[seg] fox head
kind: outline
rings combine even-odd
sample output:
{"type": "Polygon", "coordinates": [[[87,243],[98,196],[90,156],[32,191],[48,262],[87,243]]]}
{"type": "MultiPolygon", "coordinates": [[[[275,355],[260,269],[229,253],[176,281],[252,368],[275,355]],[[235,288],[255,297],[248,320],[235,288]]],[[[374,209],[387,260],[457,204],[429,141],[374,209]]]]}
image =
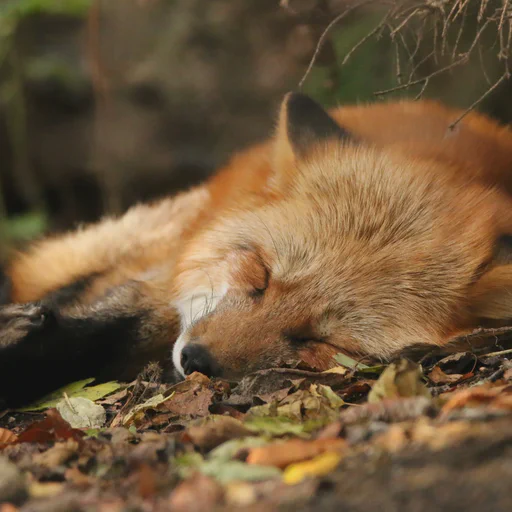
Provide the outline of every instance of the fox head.
{"type": "Polygon", "coordinates": [[[512,271],[507,265],[507,243],[504,210],[512,211],[507,201],[497,190],[462,179],[460,169],[432,160],[414,158],[405,151],[377,148],[352,136],[311,99],[301,94],[289,94],[283,102],[273,146],[272,170],[266,200],[222,214],[188,244],[179,267],[176,283],[183,330],[173,349],[173,364],[183,375],[196,371],[235,379],[250,371],[301,360],[321,370],[331,367],[335,353],[386,359],[414,343],[440,345],[480,324],[512,317],[512,271]]]}

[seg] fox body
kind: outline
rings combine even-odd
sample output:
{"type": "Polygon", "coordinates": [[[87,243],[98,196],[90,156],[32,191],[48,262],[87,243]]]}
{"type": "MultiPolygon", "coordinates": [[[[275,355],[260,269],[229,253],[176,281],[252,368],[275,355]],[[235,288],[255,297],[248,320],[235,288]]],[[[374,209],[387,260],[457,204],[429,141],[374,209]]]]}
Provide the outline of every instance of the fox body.
{"type": "Polygon", "coordinates": [[[509,258],[512,236],[512,131],[474,112],[451,128],[460,113],[431,101],[387,103],[339,108],[328,113],[304,94],[288,94],[282,103],[275,138],[236,156],[206,184],[151,205],[137,205],[121,217],[39,242],[13,258],[8,270],[9,301],[0,312],[0,392],[8,403],[26,400],[70,380],[92,376],[123,379],[132,377],[149,361],[158,360],[181,376],[197,371],[234,380],[253,370],[301,360],[321,370],[330,367],[336,352],[385,360],[416,344],[441,346],[481,325],[502,325],[512,318],[512,266],[509,258]]]}

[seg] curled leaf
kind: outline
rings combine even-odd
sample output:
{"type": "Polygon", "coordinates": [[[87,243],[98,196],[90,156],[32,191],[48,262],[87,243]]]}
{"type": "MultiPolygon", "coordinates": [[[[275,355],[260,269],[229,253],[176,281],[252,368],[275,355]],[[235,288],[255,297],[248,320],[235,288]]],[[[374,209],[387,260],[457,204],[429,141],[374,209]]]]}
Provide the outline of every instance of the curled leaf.
{"type": "Polygon", "coordinates": [[[397,362],[390,365],[386,368],[374,385],[368,396],[368,401],[372,403],[385,399],[394,399],[404,397],[411,397],[418,396],[431,397],[430,393],[423,382],[421,367],[415,363],[405,359],[402,359],[397,362]]]}

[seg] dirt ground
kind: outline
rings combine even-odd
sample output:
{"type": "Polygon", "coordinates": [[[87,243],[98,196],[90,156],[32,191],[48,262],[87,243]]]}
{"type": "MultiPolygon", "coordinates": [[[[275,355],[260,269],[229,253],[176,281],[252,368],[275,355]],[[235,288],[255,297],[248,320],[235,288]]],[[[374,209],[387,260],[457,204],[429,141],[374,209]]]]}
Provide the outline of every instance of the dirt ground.
{"type": "Polygon", "coordinates": [[[0,512],[29,511],[134,511],[273,510],[420,511],[427,510],[504,511],[512,508],[512,370],[509,328],[477,334],[488,338],[489,348],[450,354],[425,354],[419,363],[403,358],[389,365],[368,365],[340,355],[338,368],[321,374],[302,367],[264,370],[247,376],[239,384],[210,379],[197,373],[172,386],[160,383],[158,366],[150,366],[138,379],[130,384],[77,382],[22,410],[0,412],[0,512]]]}

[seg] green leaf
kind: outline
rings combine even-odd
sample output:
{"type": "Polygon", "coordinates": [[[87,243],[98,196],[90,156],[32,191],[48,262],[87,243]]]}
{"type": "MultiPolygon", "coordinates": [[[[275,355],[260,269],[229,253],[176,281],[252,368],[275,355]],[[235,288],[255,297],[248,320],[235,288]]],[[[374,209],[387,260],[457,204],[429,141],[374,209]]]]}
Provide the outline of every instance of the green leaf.
{"type": "Polygon", "coordinates": [[[305,431],[305,427],[303,423],[293,422],[289,418],[277,416],[271,417],[273,416],[255,416],[248,419],[244,422],[244,425],[251,430],[259,433],[274,436],[278,436],[288,434],[293,434],[302,437],[307,437],[305,431]]]}
{"type": "Polygon", "coordinates": [[[196,452],[192,452],[190,453],[185,453],[179,456],[174,458],[173,462],[179,474],[182,478],[186,478],[196,471],[200,465],[205,461],[202,455],[196,452]]]}
{"type": "Polygon", "coordinates": [[[387,365],[376,365],[372,366],[368,366],[364,368],[359,368],[357,369],[358,373],[365,374],[381,374],[387,367],[387,365]]]}
{"type": "Polygon", "coordinates": [[[85,387],[89,384],[94,381],[94,377],[69,384],[55,391],[35,402],[27,406],[17,409],[18,412],[33,412],[55,407],[61,400],[65,392],[68,397],[79,397],[86,398],[92,401],[102,398],[119,389],[122,385],[116,381],[109,382],[89,387],[85,387]]]}
{"type": "Polygon", "coordinates": [[[340,365],[352,369],[358,369],[358,370],[370,368],[368,366],[363,363],[361,363],[346,355],[342,353],[339,353],[334,356],[334,358],[340,365]]]}
{"type": "Polygon", "coordinates": [[[222,483],[226,483],[232,481],[259,481],[281,477],[281,471],[275,467],[271,467],[247,464],[243,462],[235,460],[226,460],[222,455],[205,461],[198,452],[184,454],[175,458],[173,462],[182,478],[187,478],[194,472],[199,471],[205,475],[215,478],[222,483]]]}
{"type": "Polygon", "coordinates": [[[251,482],[267,480],[281,477],[281,471],[275,467],[252,464],[248,464],[240,461],[232,461],[224,462],[217,460],[211,460],[203,463],[198,468],[201,473],[214,478],[221,483],[225,484],[234,481],[247,481],[251,482]]]}
{"type": "Polygon", "coordinates": [[[331,387],[324,385],[316,385],[315,390],[317,393],[327,399],[329,402],[330,407],[334,409],[338,409],[342,406],[346,404],[345,401],[334,392],[331,387]]]}

